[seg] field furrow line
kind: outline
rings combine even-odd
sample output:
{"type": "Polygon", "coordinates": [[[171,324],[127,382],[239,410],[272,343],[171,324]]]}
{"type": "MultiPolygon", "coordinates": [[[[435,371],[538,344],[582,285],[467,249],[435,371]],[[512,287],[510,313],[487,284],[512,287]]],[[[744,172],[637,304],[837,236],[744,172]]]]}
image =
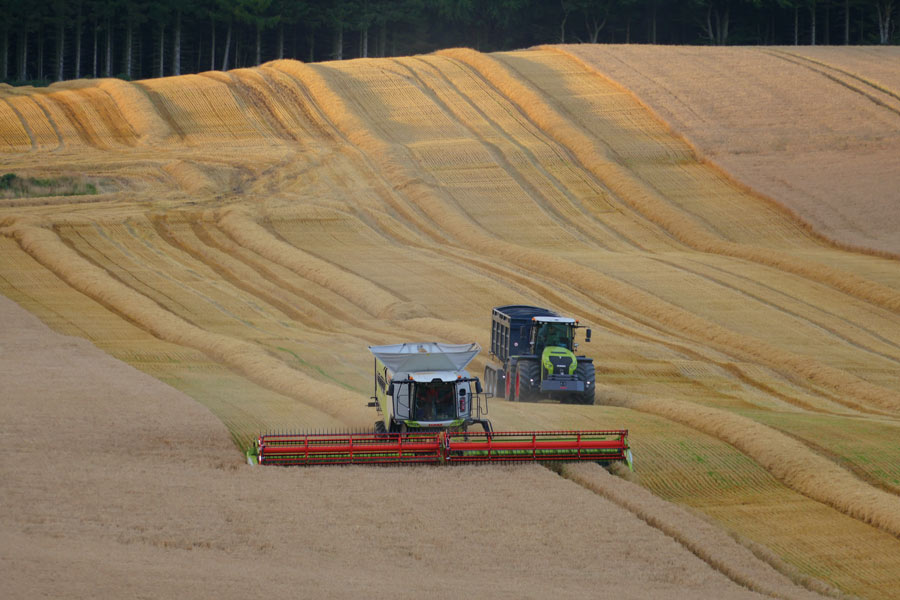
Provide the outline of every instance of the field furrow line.
{"type": "Polygon", "coordinates": [[[360,308],[372,317],[389,318],[393,310],[402,309],[403,300],[370,281],[316,257],[301,249],[282,241],[240,209],[224,210],[218,220],[218,226],[237,243],[278,264],[336,293],[360,308]]]}
{"type": "Polygon", "coordinates": [[[893,101],[900,101],[900,95],[874,82],[835,66],[791,52],[775,49],[767,49],[765,52],[772,56],[808,69],[821,75],[841,86],[860,95],[873,103],[900,116],[900,105],[894,106],[893,101]],[[841,75],[856,81],[869,88],[869,91],[841,78],[841,75]],[[877,92],[889,97],[889,100],[884,100],[876,96],[877,92]]]}
{"type": "MultiPolygon", "coordinates": [[[[51,118],[51,122],[56,128],[66,132],[65,138],[70,140],[74,137],[80,140],[85,145],[100,149],[107,149],[111,148],[96,129],[95,124],[89,116],[85,114],[78,101],[65,92],[44,95],[40,98],[47,103],[48,112],[58,112],[59,116],[55,119],[51,118]]],[[[61,147],[65,136],[58,134],[61,147]]]]}
{"type": "Polygon", "coordinates": [[[56,150],[64,148],[66,144],[48,109],[38,96],[8,98],[11,105],[23,116],[24,120],[28,122],[38,150],[47,149],[56,150]]]}
{"type": "Polygon", "coordinates": [[[3,102],[0,105],[0,138],[6,146],[6,151],[18,151],[24,146],[30,146],[30,150],[36,150],[37,146],[34,135],[25,118],[6,97],[0,97],[3,102]]]}
{"type": "MultiPolygon", "coordinates": [[[[321,296],[327,292],[308,279],[299,279],[295,273],[269,261],[251,250],[238,245],[213,222],[204,221],[192,225],[199,240],[211,247],[219,250],[231,260],[242,263],[246,268],[240,268],[240,278],[246,277],[246,271],[255,274],[250,280],[259,279],[252,287],[256,289],[272,289],[269,293],[278,296],[290,294],[302,310],[296,308],[294,303],[289,304],[289,312],[282,309],[285,314],[299,313],[297,317],[291,317],[310,328],[319,330],[328,320],[341,322],[353,328],[363,327],[364,323],[338,306],[334,301],[330,302],[321,296]],[[299,281],[288,281],[291,275],[299,281]]],[[[289,300],[276,300],[281,304],[289,303],[289,300]]],[[[237,267],[229,267],[229,270],[237,270],[237,267]]]]}
{"type": "Polygon", "coordinates": [[[900,497],[872,486],[830,460],[813,452],[803,443],[767,426],[745,417],[719,409],[676,400],[659,400],[632,397],[613,399],[613,404],[667,418],[727,442],[751,458],[788,487],[810,498],[900,538],[900,497]]]}
{"type": "Polygon", "coordinates": [[[182,142],[186,141],[186,135],[179,123],[174,117],[165,99],[159,92],[142,82],[134,82],[135,87],[142,91],[149,101],[155,112],[164,124],[166,128],[179,138],[182,142]]]}
{"type": "MultiPolygon", "coordinates": [[[[856,339],[856,333],[839,331],[837,325],[830,325],[831,321],[845,321],[835,315],[813,306],[799,299],[775,290],[761,282],[757,282],[736,273],[727,273],[719,269],[715,269],[719,273],[715,275],[704,270],[715,268],[696,263],[693,268],[660,256],[649,256],[647,259],[664,264],[673,269],[694,275],[712,283],[797,320],[805,322],[814,328],[820,330],[842,342],[869,354],[885,359],[900,366],[900,355],[893,355],[874,348],[866,342],[856,339]],[[774,298],[767,298],[736,283],[725,281],[730,277],[739,279],[749,285],[757,285],[767,289],[774,295],[786,298],[790,301],[804,305],[812,310],[825,313],[823,318],[817,318],[789,308],[774,298]]],[[[900,346],[892,343],[876,334],[854,324],[846,323],[872,337],[877,337],[893,349],[900,351],[900,346]]]]}
{"type": "Polygon", "coordinates": [[[240,339],[204,330],[162,308],[155,302],[109,276],[107,272],[81,257],[65,245],[55,234],[44,228],[20,224],[4,228],[3,234],[15,238],[22,249],[71,286],[159,339],[198,350],[213,359],[238,372],[258,385],[295,399],[339,420],[349,426],[366,428],[368,419],[361,419],[359,412],[359,395],[348,391],[339,386],[315,380],[275,359],[257,345],[240,339]]]}
{"type": "Polygon", "coordinates": [[[95,87],[64,92],[60,92],[59,96],[65,95],[71,98],[71,107],[81,123],[88,123],[98,136],[111,142],[133,147],[137,144],[138,134],[124,117],[116,104],[108,93],[99,87],[95,87]]]}
{"type": "Polygon", "coordinates": [[[152,269],[145,268],[147,263],[136,260],[119,247],[107,248],[111,245],[108,237],[104,240],[102,236],[85,236],[82,227],[56,226],[54,232],[71,250],[121,284],[150,299],[177,316],[190,321],[190,315],[195,314],[188,305],[166,291],[165,287],[178,287],[182,285],[173,277],[171,272],[164,272],[158,268],[152,269]],[[171,286],[159,286],[160,280],[171,286]],[[117,255],[117,259],[112,258],[112,254],[117,255]]]}
{"type": "MultiPolygon", "coordinates": [[[[496,258],[488,261],[464,251],[446,248],[435,248],[430,250],[453,261],[463,263],[476,272],[484,273],[505,283],[510,289],[521,288],[534,298],[534,302],[549,303],[568,313],[580,315],[583,319],[596,325],[623,339],[639,341],[669,350],[673,357],[701,361],[715,366],[744,384],[766,395],[771,396],[791,405],[814,412],[830,412],[828,409],[779,390],[764,382],[757,376],[748,375],[738,364],[703,351],[703,347],[692,348],[679,338],[678,332],[661,327],[658,322],[627,309],[618,303],[607,301],[603,295],[589,295],[579,286],[570,286],[556,279],[548,278],[540,271],[529,271],[521,265],[496,258]],[[625,323],[612,320],[610,314],[617,314],[625,323]]],[[[840,402],[837,395],[828,390],[816,389],[813,394],[827,398],[835,405],[847,406],[846,402],[840,402]]],[[[855,405],[865,413],[880,412],[869,406],[855,405]]],[[[696,382],[703,385],[702,379],[696,382]]],[[[601,372],[607,368],[601,367],[601,372]]]]}
{"type": "Polygon", "coordinates": [[[540,270],[555,278],[579,281],[586,292],[607,296],[623,305],[628,306],[695,340],[701,340],[728,353],[735,352],[780,371],[792,373],[800,379],[834,388],[836,392],[852,397],[883,409],[895,411],[900,409],[900,394],[868,383],[843,371],[826,366],[812,359],[784,351],[759,340],[747,338],[643,293],[633,286],[616,281],[598,272],[531,249],[503,242],[488,234],[447,206],[456,205],[443,190],[424,184],[418,171],[410,166],[400,150],[380,137],[376,137],[341,97],[331,94],[326,97],[340,128],[375,160],[384,163],[384,171],[394,179],[394,188],[405,192],[408,198],[434,221],[442,223],[445,230],[455,235],[456,244],[478,249],[486,254],[518,263],[532,265],[531,270],[540,270]]]}
{"type": "MultiPolygon", "coordinates": [[[[685,332],[703,332],[702,337],[715,346],[722,345],[749,352],[757,360],[781,369],[787,366],[802,377],[832,385],[839,390],[864,398],[866,402],[894,410],[900,406],[893,392],[867,383],[842,371],[824,366],[813,360],[795,356],[755,340],[751,341],[646,295],[633,287],[614,282],[596,272],[526,249],[503,243],[471,226],[471,222],[449,211],[440,191],[424,185],[396,154],[390,143],[371,133],[356,112],[338,97],[338,105],[330,107],[339,117],[335,124],[362,147],[372,158],[392,168],[388,171],[394,180],[396,189],[403,189],[409,199],[455,235],[460,244],[481,250],[485,254],[532,265],[532,269],[548,270],[560,279],[583,282],[584,291],[608,294],[640,311],[646,311],[685,332]]],[[[824,459],[819,459],[827,464],[829,474],[840,474],[846,491],[823,488],[822,499],[858,518],[888,529],[895,535],[900,535],[900,517],[892,516],[893,505],[882,503],[877,491],[824,459]],[[874,494],[877,500],[868,503],[867,509],[875,510],[873,516],[844,502],[847,496],[868,498],[874,494]]],[[[767,468],[781,475],[792,484],[802,488],[803,480],[784,468],[780,460],[787,457],[776,454],[775,460],[764,445],[761,449],[745,444],[767,468]]],[[[757,433],[769,432],[765,437],[781,435],[750,420],[720,410],[723,422],[733,425],[733,420],[757,433]]],[[[683,402],[685,410],[666,415],[664,402],[660,413],[676,419],[685,417],[682,412],[703,414],[709,408],[683,402]]],[[[740,435],[731,428],[721,431],[712,428],[713,437],[725,436],[730,443],[741,442],[740,435]]],[[[791,449],[803,459],[817,461],[817,457],[801,444],[794,442],[797,446],[791,449]]]]}
{"type": "Polygon", "coordinates": [[[160,113],[144,87],[136,83],[125,82],[118,79],[104,79],[97,84],[98,88],[108,95],[116,109],[120,118],[129,125],[135,135],[138,142],[148,142],[156,144],[170,140],[174,134],[173,130],[160,113]]]}
{"type": "MultiPolygon", "coordinates": [[[[517,104],[536,124],[561,143],[565,145],[620,198],[629,203],[632,209],[660,225],[685,245],[697,250],[757,262],[829,285],[846,293],[896,312],[900,312],[900,293],[889,287],[828,265],[761,247],[753,247],[723,240],[674,207],[662,196],[636,179],[632,173],[620,165],[604,157],[606,153],[603,145],[587,136],[580,128],[572,126],[568,119],[532,89],[514,77],[493,58],[470,51],[460,49],[440,52],[470,65],[500,89],[512,103],[517,104]]],[[[580,59],[560,49],[554,49],[599,77],[605,77],[580,59]]],[[[810,231],[808,224],[797,223],[801,230],[810,231]]],[[[780,209],[785,219],[790,220],[786,210],[780,209]]],[[[821,237],[823,243],[833,244],[821,237]]]]}
{"type": "Polygon", "coordinates": [[[402,190],[394,188],[390,182],[388,174],[374,162],[370,156],[362,150],[359,141],[369,135],[363,130],[346,133],[335,124],[343,117],[336,107],[343,106],[343,101],[328,86],[317,71],[310,66],[291,61],[276,61],[268,64],[290,79],[296,88],[303,105],[308,107],[315,120],[329,136],[344,142],[341,150],[348,154],[358,164],[361,171],[369,175],[370,181],[374,182],[377,196],[387,206],[391,213],[401,218],[402,222],[431,241],[441,244],[450,243],[439,225],[432,221],[422,211],[411,205],[399,200],[398,195],[402,190]]]}
{"type": "MultiPolygon", "coordinates": [[[[642,246],[623,232],[614,229],[587,208],[560,177],[551,173],[537,157],[534,150],[524,140],[529,139],[545,148],[563,164],[578,164],[567,151],[546,138],[540,130],[528,127],[529,123],[519,123],[521,131],[511,132],[487,112],[489,104],[484,97],[479,97],[480,103],[473,98],[470,92],[460,87],[445,71],[455,68],[468,76],[467,72],[459,68],[459,63],[431,56],[429,61],[418,57],[406,60],[398,59],[420,83],[434,94],[434,100],[468,129],[474,137],[487,147],[495,159],[550,218],[579,232],[584,239],[605,249],[611,249],[611,240],[618,241],[617,249],[644,250],[642,246]],[[521,158],[522,167],[516,166],[508,157],[521,158]],[[440,97],[454,95],[445,102],[440,97]],[[596,228],[602,229],[602,235],[595,232],[596,228]],[[417,72],[411,65],[420,65],[417,72]],[[439,78],[439,83],[434,82],[435,77],[439,78]],[[464,102],[465,110],[459,108],[464,102]]],[[[588,197],[609,194],[592,175],[580,169],[571,175],[596,188],[592,191],[581,190],[581,195],[588,197]]]]}
{"type": "MultiPolygon", "coordinates": [[[[530,198],[548,221],[557,225],[561,231],[575,232],[575,239],[582,243],[609,250],[609,242],[590,232],[579,217],[590,217],[578,209],[570,194],[559,181],[544,169],[529,150],[504,133],[501,127],[455,88],[438,87],[425,79],[426,74],[423,69],[418,72],[407,67],[420,86],[443,111],[456,119],[489,154],[502,171],[521,188],[522,196],[530,198]],[[468,108],[477,112],[480,122],[474,122],[456,107],[463,102],[468,103],[468,108]],[[561,194],[566,200],[550,199],[557,194],[561,194]],[[450,93],[456,94],[454,98],[446,97],[450,93]]],[[[626,241],[620,235],[616,235],[622,241],[626,241]]]]}
{"type": "MultiPolygon", "coordinates": [[[[892,319],[890,314],[885,314],[885,323],[880,330],[876,330],[874,325],[869,325],[852,318],[855,311],[838,312],[839,302],[835,301],[830,308],[826,302],[814,302],[805,300],[803,296],[795,292],[777,288],[767,283],[765,279],[743,274],[736,270],[730,270],[723,267],[694,259],[686,259],[686,263],[697,265],[701,268],[713,271],[727,278],[734,278],[760,288],[774,295],[823,315],[825,320],[835,320],[852,329],[858,330],[865,335],[891,349],[896,349],[900,352],[900,341],[888,338],[878,331],[885,331],[892,319]]],[[[811,298],[816,296],[810,293],[811,298]]],[[[662,260],[660,256],[655,257],[662,260]]]]}
{"type": "Polygon", "coordinates": [[[781,599],[806,599],[821,598],[823,593],[833,597],[837,595],[836,591],[810,580],[801,580],[811,588],[806,590],[777,569],[774,565],[764,561],[732,538],[721,528],[693,515],[683,508],[662,500],[644,488],[610,474],[596,465],[563,465],[560,470],[562,476],[611,501],[677,541],[699,558],[733,581],[754,591],[781,599]]]}

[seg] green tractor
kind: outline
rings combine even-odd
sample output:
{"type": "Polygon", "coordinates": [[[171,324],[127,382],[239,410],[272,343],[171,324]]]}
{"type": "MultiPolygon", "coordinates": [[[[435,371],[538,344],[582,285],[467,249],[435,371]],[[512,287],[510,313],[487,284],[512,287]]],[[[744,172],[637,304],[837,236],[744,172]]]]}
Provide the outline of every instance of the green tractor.
{"type": "MultiPolygon", "coordinates": [[[[484,379],[488,393],[513,401],[530,402],[546,398],[559,400],[564,403],[593,404],[595,397],[595,370],[592,358],[576,355],[575,330],[581,327],[575,319],[561,316],[546,308],[518,305],[494,307],[492,317],[491,355],[500,361],[501,365],[486,365],[484,379]]],[[[591,330],[587,328],[584,342],[590,342],[591,330]]]]}

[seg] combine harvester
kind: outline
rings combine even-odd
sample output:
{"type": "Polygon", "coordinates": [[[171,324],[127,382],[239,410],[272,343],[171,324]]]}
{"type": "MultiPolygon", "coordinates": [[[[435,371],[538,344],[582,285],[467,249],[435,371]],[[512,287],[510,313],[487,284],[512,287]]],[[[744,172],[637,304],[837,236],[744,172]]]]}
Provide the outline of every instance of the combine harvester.
{"type": "Polygon", "coordinates": [[[258,438],[256,461],[263,465],[429,464],[487,462],[552,462],[567,461],[624,462],[632,469],[632,458],[625,430],[498,432],[484,416],[488,413],[487,396],[483,394],[480,379],[469,375],[465,368],[480,350],[479,344],[404,343],[369,348],[375,357],[374,395],[369,405],[377,408],[380,417],[372,433],[348,434],[264,434],[258,438]],[[481,430],[469,431],[474,426],[481,430]]]}

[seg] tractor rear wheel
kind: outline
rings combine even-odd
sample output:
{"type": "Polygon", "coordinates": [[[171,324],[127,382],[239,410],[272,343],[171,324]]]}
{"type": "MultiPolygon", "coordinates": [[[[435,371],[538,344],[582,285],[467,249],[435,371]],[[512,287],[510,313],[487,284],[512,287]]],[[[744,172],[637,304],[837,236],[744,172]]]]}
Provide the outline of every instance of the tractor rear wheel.
{"type": "Polygon", "coordinates": [[[532,361],[520,361],[517,366],[516,375],[516,387],[515,392],[516,400],[520,402],[532,402],[537,401],[539,395],[540,383],[540,372],[538,364],[532,361]]]}
{"type": "Polygon", "coordinates": [[[576,369],[576,375],[579,381],[585,382],[585,388],[583,392],[580,392],[575,395],[575,402],[580,404],[591,405],[595,403],[595,368],[593,363],[579,363],[576,369]]]}

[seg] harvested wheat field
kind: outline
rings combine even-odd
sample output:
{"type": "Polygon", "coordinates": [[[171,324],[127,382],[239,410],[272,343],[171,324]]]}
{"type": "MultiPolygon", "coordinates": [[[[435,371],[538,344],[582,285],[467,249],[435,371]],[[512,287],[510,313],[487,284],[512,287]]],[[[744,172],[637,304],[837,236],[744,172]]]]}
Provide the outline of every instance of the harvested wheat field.
{"type": "Polygon", "coordinates": [[[0,491],[4,597],[162,595],[243,597],[254,592],[386,597],[412,590],[446,596],[780,597],[900,598],[900,275],[897,246],[900,130],[900,57],[894,49],[668,49],[649,47],[561,46],[491,54],[459,49],[423,56],[310,64],[279,60],[255,68],[127,83],[114,80],[68,82],[40,89],[0,87],[0,172],[43,181],[78,180],[91,194],[0,196],[0,371],[4,461],[0,491]],[[265,469],[243,465],[243,452],[263,429],[371,429],[371,346],[417,339],[488,345],[490,307],[514,302],[552,307],[593,327],[593,341],[581,347],[597,365],[598,401],[595,406],[490,402],[495,429],[629,428],[638,474],[620,478],[595,465],[568,466],[265,469]]]}

